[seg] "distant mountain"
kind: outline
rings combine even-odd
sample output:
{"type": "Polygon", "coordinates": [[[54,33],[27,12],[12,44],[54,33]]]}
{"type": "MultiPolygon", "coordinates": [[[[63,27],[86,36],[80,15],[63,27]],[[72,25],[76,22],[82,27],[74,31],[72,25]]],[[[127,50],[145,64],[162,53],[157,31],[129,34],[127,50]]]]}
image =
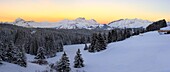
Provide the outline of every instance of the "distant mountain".
{"type": "Polygon", "coordinates": [[[116,28],[136,28],[141,27],[145,28],[149,25],[153,23],[153,22],[146,20],[139,19],[135,18],[136,19],[122,19],[110,22],[108,25],[108,26],[116,28]]]}
{"type": "Polygon", "coordinates": [[[59,24],[55,27],[58,29],[82,29],[83,28],[88,29],[95,28],[100,25],[100,24],[95,21],[94,19],[88,20],[87,20],[84,18],[78,18],[74,20],[69,20],[65,19],[67,20],[63,20],[57,23],[59,24]]]}
{"type": "Polygon", "coordinates": [[[98,23],[93,19],[89,20],[87,20],[84,18],[78,18],[74,20],[68,20],[66,19],[59,22],[52,22],[54,23],[50,22],[52,23],[48,22],[38,22],[30,21],[26,21],[20,18],[18,18],[12,23],[15,25],[26,27],[30,27],[41,28],[49,28],[64,29],[84,29],[82,28],[89,29],[93,29],[94,28],[104,26],[98,23]]]}
{"type": "MultiPolygon", "coordinates": [[[[121,28],[137,28],[141,27],[145,28],[151,24],[154,22],[152,22],[147,20],[137,19],[138,18],[132,19],[121,19],[113,21],[107,24],[101,24],[97,23],[94,19],[87,20],[84,18],[81,18],[81,17],[74,20],[70,20],[66,19],[58,22],[41,22],[27,21],[23,20],[25,19],[17,18],[12,24],[25,27],[43,28],[49,28],[64,29],[106,29],[121,28]]],[[[169,21],[168,24],[170,25],[169,21]]]]}

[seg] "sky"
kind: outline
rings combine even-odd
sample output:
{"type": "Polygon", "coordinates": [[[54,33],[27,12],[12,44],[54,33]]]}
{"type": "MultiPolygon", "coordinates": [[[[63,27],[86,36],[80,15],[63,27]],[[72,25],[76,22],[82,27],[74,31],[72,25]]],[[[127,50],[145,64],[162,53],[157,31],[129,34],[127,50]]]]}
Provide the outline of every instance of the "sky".
{"type": "Polygon", "coordinates": [[[129,18],[130,19],[136,18],[148,20],[155,21],[162,19],[167,19],[165,20],[170,21],[170,0],[0,0],[0,21],[6,22],[7,21],[11,22],[15,20],[17,18],[22,18],[25,20],[33,20],[38,22],[47,21],[52,22],[56,22],[64,19],[68,19],[72,20],[77,18],[79,17],[83,17],[87,19],[95,19],[97,22],[102,23],[108,23],[114,20],[123,19],[129,18]]]}

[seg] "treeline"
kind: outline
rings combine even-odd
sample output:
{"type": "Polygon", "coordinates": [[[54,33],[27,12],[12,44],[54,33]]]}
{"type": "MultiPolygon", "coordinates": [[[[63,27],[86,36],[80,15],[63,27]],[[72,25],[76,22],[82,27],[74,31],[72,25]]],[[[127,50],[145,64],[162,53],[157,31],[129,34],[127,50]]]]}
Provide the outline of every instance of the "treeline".
{"type": "Polygon", "coordinates": [[[84,50],[88,50],[90,52],[98,52],[106,49],[107,45],[107,43],[116,42],[117,41],[121,41],[125,39],[135,35],[140,35],[138,34],[143,33],[147,31],[143,28],[126,28],[122,29],[118,28],[114,28],[116,29],[111,30],[107,33],[93,33],[91,40],[91,42],[88,48],[86,44],[85,45],[85,46],[84,50]]]}
{"type": "Polygon", "coordinates": [[[5,44],[9,44],[9,42],[13,42],[15,46],[20,45],[24,47],[26,53],[34,55],[38,54],[37,53],[37,51],[39,47],[43,47],[45,50],[45,54],[47,57],[51,57],[55,56],[56,52],[60,52],[63,51],[63,45],[76,44],[80,44],[89,43],[91,39],[91,35],[96,32],[109,32],[105,30],[96,30],[78,29],[59,29],[41,28],[26,28],[18,26],[7,24],[0,24],[0,41],[5,44]]]}
{"type": "Polygon", "coordinates": [[[0,23],[0,65],[2,60],[3,61],[4,61],[20,65],[25,67],[26,65],[26,58],[25,53],[36,55],[43,54],[39,50],[42,48],[44,54],[47,58],[56,56],[56,53],[64,51],[63,46],[63,45],[76,44],[82,44],[91,43],[91,44],[88,48],[86,44],[85,50],[87,50],[90,52],[98,52],[106,49],[107,43],[115,42],[117,41],[121,41],[134,35],[138,35],[141,33],[143,33],[148,31],[150,31],[143,28],[123,28],[125,29],[116,28],[112,30],[105,30],[95,29],[91,30],[85,29],[62,29],[42,28],[26,28],[18,26],[8,24],[0,23]]]}

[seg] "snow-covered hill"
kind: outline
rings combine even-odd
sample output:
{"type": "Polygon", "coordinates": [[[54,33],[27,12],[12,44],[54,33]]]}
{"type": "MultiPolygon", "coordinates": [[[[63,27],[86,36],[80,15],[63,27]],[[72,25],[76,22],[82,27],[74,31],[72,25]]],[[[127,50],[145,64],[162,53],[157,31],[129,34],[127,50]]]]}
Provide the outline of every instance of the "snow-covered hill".
{"type": "MultiPolygon", "coordinates": [[[[84,71],[87,72],[170,72],[170,47],[169,41],[170,43],[170,35],[161,35],[156,31],[152,32],[150,32],[131,37],[123,41],[122,41],[111,43],[108,45],[106,50],[96,53],[90,53],[86,51],[83,50],[84,46],[83,44],[72,45],[68,45],[64,46],[64,49],[68,56],[70,60],[71,65],[69,66],[71,67],[73,72],[75,72],[78,70],[82,72],[84,71]],[[84,59],[85,67],[79,69],[75,68],[73,68],[73,63],[74,57],[78,48],[80,48],[82,55],[82,56],[84,59]]],[[[48,67],[44,65],[42,66],[35,64],[33,64],[29,62],[27,68],[23,68],[13,64],[5,63],[3,63],[5,64],[0,66],[0,72],[11,72],[9,71],[16,72],[31,72],[42,71],[49,68],[48,67]]],[[[61,53],[57,53],[57,56],[46,60],[50,63],[54,63],[60,59],[63,52],[59,52],[61,53]]],[[[34,60],[34,56],[30,55],[27,55],[27,60],[30,61],[34,60]]]]}
{"type": "Polygon", "coordinates": [[[113,21],[108,24],[110,27],[121,28],[137,28],[141,27],[145,28],[149,25],[153,23],[151,21],[139,19],[135,18],[136,19],[122,19],[115,21],[113,21]]]}
{"type": "Polygon", "coordinates": [[[66,19],[59,22],[52,22],[54,23],[50,22],[52,23],[48,22],[38,22],[30,21],[26,21],[20,18],[18,18],[12,23],[15,25],[27,27],[43,28],[49,28],[64,29],[80,29],[84,28],[89,29],[99,27],[100,27],[104,26],[98,23],[93,19],[89,20],[87,20],[84,18],[78,18],[74,20],[70,20],[66,19]]]}

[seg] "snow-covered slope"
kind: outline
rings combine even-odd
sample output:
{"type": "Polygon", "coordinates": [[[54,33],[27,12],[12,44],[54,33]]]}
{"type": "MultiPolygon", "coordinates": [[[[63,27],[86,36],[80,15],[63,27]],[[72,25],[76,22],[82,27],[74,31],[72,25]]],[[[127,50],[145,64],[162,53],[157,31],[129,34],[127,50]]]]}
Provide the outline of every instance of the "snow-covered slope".
{"type": "Polygon", "coordinates": [[[170,22],[167,22],[167,25],[170,26],[170,22]]]}
{"type": "Polygon", "coordinates": [[[66,19],[59,22],[52,22],[54,23],[50,22],[52,23],[48,22],[38,22],[30,21],[26,21],[20,18],[16,19],[13,23],[15,25],[27,27],[32,27],[39,28],[37,27],[42,28],[50,28],[65,29],[78,29],[76,28],[80,29],[84,28],[88,29],[95,28],[99,26],[101,25],[94,20],[95,19],[87,20],[84,18],[78,18],[74,20],[68,20],[66,19]]]}
{"type": "Polygon", "coordinates": [[[162,30],[170,30],[170,22],[167,22],[167,25],[169,26],[162,28],[160,29],[162,30]]]}
{"type": "Polygon", "coordinates": [[[110,27],[121,28],[136,28],[141,27],[145,28],[149,25],[153,23],[152,22],[147,20],[137,19],[138,18],[134,19],[122,19],[115,21],[111,22],[108,24],[110,27]]]}
{"type": "MultiPolygon", "coordinates": [[[[152,32],[150,32],[131,37],[123,41],[122,41],[111,43],[108,45],[106,50],[96,53],[90,53],[88,52],[83,50],[84,46],[83,44],[72,45],[68,45],[64,46],[64,49],[68,56],[70,60],[71,65],[69,66],[71,67],[73,72],[75,72],[78,70],[82,72],[84,71],[87,72],[170,72],[170,47],[169,41],[170,43],[170,35],[158,35],[160,34],[156,31],[152,32]],[[73,65],[74,57],[78,48],[80,48],[82,54],[83,60],[84,58],[85,67],[79,69],[75,68],[73,68],[73,65]]],[[[28,67],[23,69],[22,67],[12,65],[8,63],[8,64],[5,63],[4,65],[0,66],[0,72],[11,72],[9,71],[16,72],[35,72],[34,70],[38,71],[42,71],[46,69],[48,67],[46,66],[42,66],[30,63],[28,63],[28,67]]],[[[60,52],[59,54],[58,52],[56,57],[47,59],[48,62],[50,63],[54,63],[60,59],[63,52],[60,52]]],[[[28,61],[32,61],[34,57],[35,56],[29,55],[27,55],[27,57],[28,61]]]]}

